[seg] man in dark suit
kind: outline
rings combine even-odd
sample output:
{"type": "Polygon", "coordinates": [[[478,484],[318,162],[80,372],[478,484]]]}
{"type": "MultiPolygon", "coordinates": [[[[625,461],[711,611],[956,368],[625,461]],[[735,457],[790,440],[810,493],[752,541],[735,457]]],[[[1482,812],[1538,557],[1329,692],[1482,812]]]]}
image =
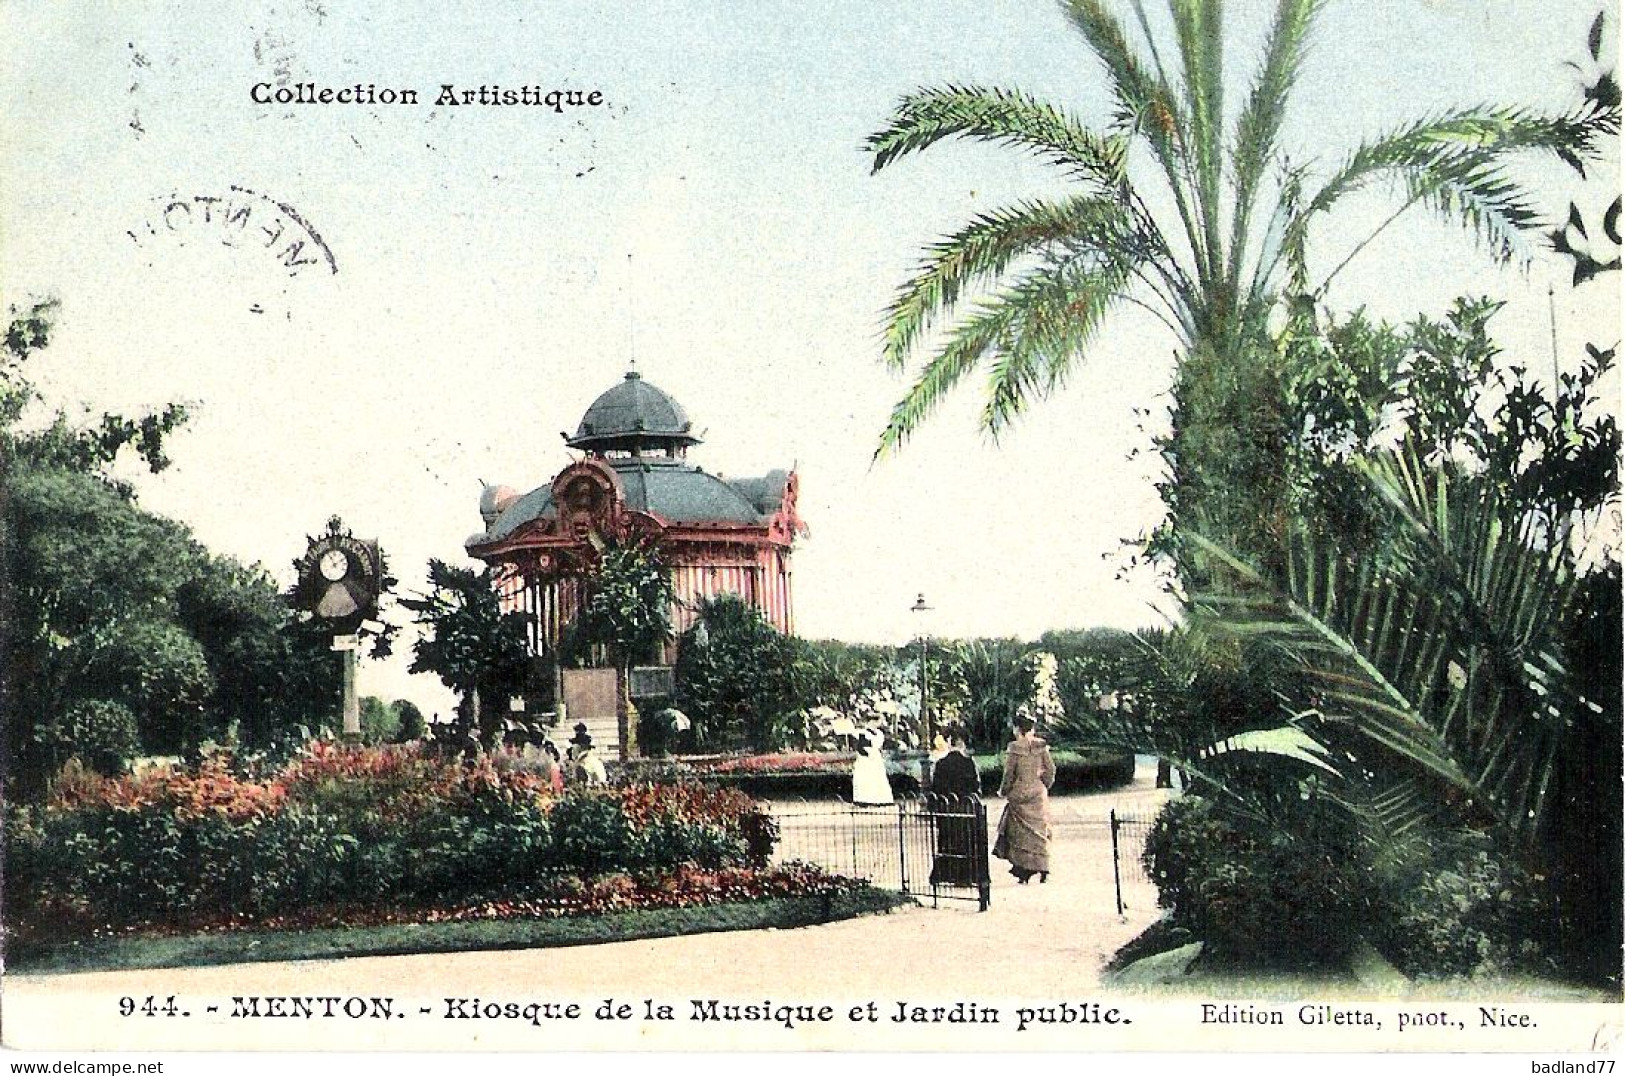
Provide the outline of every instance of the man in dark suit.
{"type": "Polygon", "coordinates": [[[949,750],[933,767],[931,781],[931,807],[937,819],[937,843],[931,878],[932,885],[951,886],[977,886],[987,878],[986,835],[978,803],[980,786],[976,764],[970,754],[963,729],[956,727],[947,731],[949,750]]]}

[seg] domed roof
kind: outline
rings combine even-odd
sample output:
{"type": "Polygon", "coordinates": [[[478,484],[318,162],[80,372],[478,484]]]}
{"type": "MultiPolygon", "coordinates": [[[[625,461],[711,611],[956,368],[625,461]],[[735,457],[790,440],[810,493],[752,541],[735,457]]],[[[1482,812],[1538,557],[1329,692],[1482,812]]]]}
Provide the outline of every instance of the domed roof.
{"type": "Polygon", "coordinates": [[[763,522],[755,506],[730,483],[696,468],[670,461],[641,462],[634,460],[616,460],[611,462],[621,480],[628,506],[657,516],[670,523],[703,524],[736,524],[757,525],[763,522]]]}
{"type": "Polygon", "coordinates": [[[518,498],[518,492],[509,486],[500,484],[496,485],[483,485],[480,501],[480,514],[490,523],[518,498]]]}
{"type": "Polygon", "coordinates": [[[566,441],[569,447],[595,451],[614,449],[680,448],[699,443],[700,439],[691,434],[692,424],[683,408],[671,396],[642,378],[636,370],[629,370],[621,382],[600,395],[586,411],[574,436],[566,441]]]}

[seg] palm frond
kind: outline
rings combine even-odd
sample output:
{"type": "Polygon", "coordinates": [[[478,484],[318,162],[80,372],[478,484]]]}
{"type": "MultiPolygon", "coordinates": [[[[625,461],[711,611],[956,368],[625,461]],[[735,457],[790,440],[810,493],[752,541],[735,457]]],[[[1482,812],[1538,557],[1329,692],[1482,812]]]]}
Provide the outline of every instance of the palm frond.
{"type": "Polygon", "coordinates": [[[869,137],[864,147],[874,155],[873,170],[878,171],[908,153],[921,151],[946,138],[961,137],[1009,145],[1029,151],[1107,190],[1121,181],[1126,151],[1121,140],[1099,135],[1089,130],[1074,117],[1019,90],[951,85],[942,88],[924,89],[905,96],[897,106],[889,126],[869,137]]]}
{"type": "Polygon", "coordinates": [[[942,399],[974,368],[988,350],[996,346],[1004,331],[1006,318],[1001,310],[984,308],[979,314],[961,320],[937,355],[928,362],[906,394],[895,404],[872,457],[877,460],[898,451],[903,444],[934,411],[942,399]]]}
{"type": "Polygon", "coordinates": [[[1305,778],[1318,775],[1326,788],[1342,784],[1342,774],[1335,760],[1297,717],[1272,717],[1266,724],[1240,729],[1224,725],[1206,706],[1196,702],[1199,678],[1212,659],[1208,652],[1211,636],[1199,626],[1188,626],[1141,641],[1140,660],[1123,668],[1117,687],[1121,705],[1075,713],[1069,710],[1057,724],[1071,740],[1158,757],[1176,766],[1230,811],[1266,823],[1269,810],[1259,798],[1260,786],[1252,777],[1262,766],[1282,776],[1305,778]]]}
{"type": "Polygon", "coordinates": [[[1003,348],[990,369],[987,400],[982,415],[982,427],[995,440],[1034,398],[1043,398],[1062,386],[1074,360],[1081,355],[1110,306],[1122,296],[1130,274],[1126,262],[1114,259],[1101,266],[1071,266],[1059,274],[1060,289],[1046,288],[1018,301],[1018,316],[1011,321],[1003,348]]]}
{"type": "Polygon", "coordinates": [[[1084,258],[1073,258],[1035,270],[993,296],[951,330],[946,342],[892,412],[875,453],[876,460],[897,450],[932,412],[944,396],[985,358],[1018,354],[1033,362],[1071,362],[1072,355],[1057,348],[1083,346],[1104,308],[1120,291],[1128,267],[1109,261],[1104,264],[1084,258]],[[1116,274],[1118,292],[1111,295],[1105,286],[1109,274],[1116,274]],[[1081,296],[1097,296],[1079,306],[1081,296]],[[1078,324],[1067,324],[1073,317],[1086,319],[1078,324]],[[1088,312],[1097,302],[1101,308],[1092,315],[1088,312]]]}
{"type": "Polygon", "coordinates": [[[1271,274],[1275,266],[1285,263],[1287,275],[1284,287],[1286,295],[1295,300],[1308,294],[1307,235],[1305,230],[1292,228],[1292,223],[1300,218],[1304,195],[1303,188],[1307,170],[1304,166],[1283,163],[1278,183],[1279,193],[1261,242],[1261,246],[1247,293],[1253,303],[1267,302],[1272,285],[1271,274]]]}
{"type": "Polygon", "coordinates": [[[968,289],[996,278],[1019,258],[1057,244],[1082,241],[1109,247],[1124,241],[1129,219],[1119,203],[1087,194],[1058,203],[1025,202],[978,216],[966,227],[931,247],[927,258],[915,275],[903,284],[888,310],[883,353],[887,366],[901,370],[912,347],[940,316],[945,316],[968,289]]]}
{"type": "Polygon", "coordinates": [[[1330,751],[1322,744],[1296,725],[1284,725],[1271,728],[1253,730],[1232,735],[1211,744],[1199,754],[1199,758],[1216,758],[1227,753],[1244,752],[1269,755],[1299,761],[1335,777],[1342,777],[1341,772],[1328,762],[1330,751]]]}
{"type": "Polygon", "coordinates": [[[1298,244],[1315,217],[1332,209],[1341,199],[1381,178],[1398,178],[1410,203],[1419,201],[1466,224],[1501,262],[1526,257],[1533,249],[1521,234],[1542,227],[1530,197],[1500,170],[1505,157],[1518,152],[1541,152],[1582,157],[1595,156],[1599,137],[1618,129],[1618,110],[1589,108],[1559,116],[1545,116],[1523,109],[1500,107],[1462,110],[1419,121],[1355,149],[1307,202],[1287,228],[1286,245],[1298,244]]]}
{"type": "Polygon", "coordinates": [[[1362,743],[1384,761],[1369,767],[1374,806],[1385,825],[1404,828],[1452,814],[1491,819],[1527,843],[1539,829],[1564,714],[1572,712],[1573,693],[1557,641],[1572,586],[1558,556],[1539,547],[1527,519],[1510,522],[1505,506],[1478,484],[1453,479],[1447,470],[1429,466],[1410,447],[1365,467],[1366,480],[1394,513],[1396,556],[1353,556],[1299,533],[1291,544],[1286,583],[1277,588],[1232,555],[1197,535],[1196,543],[1229,572],[1223,590],[1193,597],[1213,625],[1274,644],[1300,662],[1315,688],[1320,719],[1309,731],[1335,751],[1362,743]]]}
{"type": "Polygon", "coordinates": [[[1203,230],[1208,279],[1219,280],[1225,254],[1219,229],[1220,201],[1224,157],[1223,0],[1172,0],[1176,37],[1182,58],[1189,125],[1190,155],[1194,162],[1199,194],[1195,207],[1203,230]]]}
{"type": "Polygon", "coordinates": [[[1204,232],[1198,221],[1188,178],[1190,165],[1186,144],[1187,114],[1164,71],[1142,5],[1136,0],[1134,6],[1153,58],[1155,73],[1148,71],[1130,44],[1120,22],[1101,0],[1066,0],[1064,7],[1067,17],[1083,36],[1106,71],[1118,109],[1118,123],[1148,140],[1168,185],[1201,275],[1208,263],[1204,232]]]}
{"type": "Polygon", "coordinates": [[[1523,151],[1570,152],[1586,156],[1595,155],[1599,138],[1618,131],[1618,111],[1590,108],[1555,116],[1544,116],[1524,109],[1505,107],[1483,107],[1456,111],[1414,122],[1398,131],[1357,147],[1309,203],[1308,212],[1325,211],[1346,193],[1358,189],[1375,176],[1396,168],[1423,167],[1465,153],[1500,155],[1523,151]]]}
{"type": "Polygon", "coordinates": [[[1068,19],[1083,36],[1106,71],[1117,107],[1119,123],[1146,137],[1160,154],[1173,152],[1183,123],[1182,107],[1160,67],[1155,74],[1149,72],[1130,44],[1120,22],[1101,0],[1065,0],[1064,10],[1068,19]]]}
{"type": "Polygon", "coordinates": [[[1130,5],[1135,15],[1137,23],[1141,31],[1145,46],[1152,60],[1152,64],[1163,86],[1169,85],[1166,65],[1163,61],[1156,34],[1153,32],[1143,0],[1130,0],[1130,5]]]}
{"type": "Polygon", "coordinates": [[[1279,0],[1266,48],[1264,60],[1238,121],[1233,151],[1235,195],[1228,276],[1234,289],[1239,290],[1241,273],[1254,205],[1265,170],[1274,155],[1276,139],[1286,113],[1288,100],[1302,66],[1310,30],[1326,0],[1279,0]]]}

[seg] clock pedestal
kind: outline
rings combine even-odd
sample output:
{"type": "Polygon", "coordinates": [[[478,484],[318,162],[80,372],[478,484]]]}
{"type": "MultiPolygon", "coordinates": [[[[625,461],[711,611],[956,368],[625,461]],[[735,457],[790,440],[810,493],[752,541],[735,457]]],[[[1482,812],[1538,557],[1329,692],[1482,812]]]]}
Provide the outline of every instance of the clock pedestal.
{"type": "Polygon", "coordinates": [[[357,653],[354,649],[343,652],[343,718],[342,729],[345,740],[354,743],[359,743],[361,739],[359,704],[357,694],[357,653]]]}
{"type": "Polygon", "coordinates": [[[332,643],[332,649],[341,653],[343,702],[342,733],[343,739],[351,743],[359,743],[361,739],[359,704],[357,692],[357,657],[360,641],[357,635],[336,636],[332,643]]]}

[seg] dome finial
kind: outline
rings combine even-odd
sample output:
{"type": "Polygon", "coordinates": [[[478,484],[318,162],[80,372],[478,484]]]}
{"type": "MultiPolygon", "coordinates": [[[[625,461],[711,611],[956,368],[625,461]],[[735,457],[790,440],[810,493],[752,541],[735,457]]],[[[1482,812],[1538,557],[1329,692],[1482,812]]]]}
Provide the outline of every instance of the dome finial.
{"type": "Polygon", "coordinates": [[[628,360],[628,369],[625,375],[625,380],[637,380],[641,379],[641,373],[637,370],[635,357],[628,360]]]}

